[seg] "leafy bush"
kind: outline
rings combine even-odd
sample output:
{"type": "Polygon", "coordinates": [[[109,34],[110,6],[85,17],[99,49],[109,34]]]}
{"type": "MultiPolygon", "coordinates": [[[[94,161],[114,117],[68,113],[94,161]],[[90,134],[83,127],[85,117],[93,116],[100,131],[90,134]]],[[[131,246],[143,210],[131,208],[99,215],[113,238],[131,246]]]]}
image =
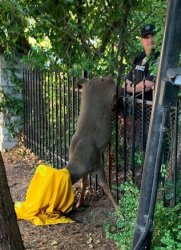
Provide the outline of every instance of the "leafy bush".
{"type": "Polygon", "coordinates": [[[137,210],[139,202],[139,191],[136,185],[131,182],[129,183],[127,182],[121,185],[120,185],[119,189],[122,193],[123,191],[123,196],[119,203],[119,207],[117,211],[113,214],[114,222],[114,224],[106,224],[105,227],[106,237],[115,241],[120,249],[123,250],[131,249],[131,247],[136,219],[137,210]]]}
{"type": "MultiPolygon", "coordinates": [[[[122,199],[120,200],[118,209],[113,215],[113,222],[105,224],[105,231],[107,239],[113,239],[121,250],[129,250],[131,249],[135,225],[137,212],[139,201],[139,191],[137,186],[131,182],[120,185],[119,190],[124,194],[122,199]]],[[[181,248],[181,203],[172,208],[164,207],[162,201],[157,201],[154,220],[154,228],[152,244],[152,250],[174,249],[176,250],[181,248]]]]}
{"type": "Polygon", "coordinates": [[[176,206],[172,208],[163,206],[162,202],[158,202],[155,213],[154,222],[154,229],[152,245],[154,250],[162,250],[169,249],[167,250],[176,249],[181,249],[181,203],[176,206]]]}

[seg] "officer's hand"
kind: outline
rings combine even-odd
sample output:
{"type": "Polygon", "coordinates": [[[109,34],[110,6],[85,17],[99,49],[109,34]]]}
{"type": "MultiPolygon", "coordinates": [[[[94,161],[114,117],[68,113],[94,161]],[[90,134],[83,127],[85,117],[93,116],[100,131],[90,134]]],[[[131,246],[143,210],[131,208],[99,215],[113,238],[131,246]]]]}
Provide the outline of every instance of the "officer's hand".
{"type": "Polygon", "coordinates": [[[132,82],[128,80],[127,80],[125,84],[126,86],[125,85],[126,89],[127,92],[132,92],[133,90],[132,86],[132,82]]]}

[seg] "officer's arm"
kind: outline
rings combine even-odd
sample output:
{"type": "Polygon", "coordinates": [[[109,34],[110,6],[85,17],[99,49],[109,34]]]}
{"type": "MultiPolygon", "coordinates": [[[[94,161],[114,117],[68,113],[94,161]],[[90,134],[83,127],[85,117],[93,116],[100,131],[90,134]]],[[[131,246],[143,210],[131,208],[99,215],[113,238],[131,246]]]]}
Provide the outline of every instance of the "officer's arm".
{"type": "MultiPolygon", "coordinates": [[[[147,80],[145,80],[145,90],[146,92],[152,89],[153,89],[154,85],[154,82],[147,80]]],[[[139,93],[142,92],[143,88],[144,84],[143,86],[144,82],[142,80],[140,83],[136,84],[135,89],[135,93],[139,93]]],[[[127,79],[126,81],[127,83],[127,92],[132,93],[133,91],[133,87],[132,82],[127,79]]]]}
{"type": "MultiPolygon", "coordinates": [[[[145,80],[145,90],[146,92],[152,90],[154,87],[154,82],[149,80],[145,80]]],[[[136,85],[135,88],[135,92],[137,93],[142,92],[144,84],[144,82],[142,81],[136,85]]]]}

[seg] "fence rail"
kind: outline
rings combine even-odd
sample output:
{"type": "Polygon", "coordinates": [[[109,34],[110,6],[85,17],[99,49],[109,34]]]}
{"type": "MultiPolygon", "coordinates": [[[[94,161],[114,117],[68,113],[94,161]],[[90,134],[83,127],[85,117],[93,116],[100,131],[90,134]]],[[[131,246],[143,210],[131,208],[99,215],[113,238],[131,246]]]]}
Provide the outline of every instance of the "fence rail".
{"type": "MultiPolygon", "coordinates": [[[[51,72],[35,70],[25,70],[23,75],[24,83],[24,139],[26,147],[31,149],[37,155],[56,168],[61,168],[67,165],[68,159],[68,151],[72,135],[74,134],[79,113],[80,95],[76,85],[76,80],[82,76],[71,76],[57,72],[51,72]]],[[[152,106],[152,101],[148,101],[143,99],[139,99],[134,96],[129,96],[124,90],[124,95],[119,98],[112,120],[112,134],[110,143],[104,155],[104,161],[110,186],[114,185],[118,186],[121,183],[128,180],[132,180],[140,186],[144,158],[152,106]]],[[[170,108],[162,162],[162,172],[160,176],[160,183],[165,188],[161,194],[166,204],[173,200],[175,205],[180,198],[179,195],[181,155],[181,146],[179,146],[181,141],[179,124],[180,121],[179,106],[170,108]]],[[[90,185],[94,184],[97,190],[97,176],[90,176],[90,185]]],[[[117,200],[119,194],[117,190],[117,200]]]]}

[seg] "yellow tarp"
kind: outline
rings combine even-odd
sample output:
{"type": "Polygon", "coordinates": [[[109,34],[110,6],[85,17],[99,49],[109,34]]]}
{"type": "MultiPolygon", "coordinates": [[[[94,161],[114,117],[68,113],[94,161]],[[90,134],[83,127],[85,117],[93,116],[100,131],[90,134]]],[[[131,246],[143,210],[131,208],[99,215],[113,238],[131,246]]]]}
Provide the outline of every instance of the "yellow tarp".
{"type": "Polygon", "coordinates": [[[63,223],[69,223],[74,222],[69,218],[63,216],[62,213],[68,212],[72,209],[74,198],[73,190],[69,171],[65,168],[58,170],[46,165],[42,164],[38,166],[32,179],[26,195],[26,200],[23,202],[15,202],[15,211],[18,219],[30,220],[33,224],[38,225],[45,225],[63,223]]]}

